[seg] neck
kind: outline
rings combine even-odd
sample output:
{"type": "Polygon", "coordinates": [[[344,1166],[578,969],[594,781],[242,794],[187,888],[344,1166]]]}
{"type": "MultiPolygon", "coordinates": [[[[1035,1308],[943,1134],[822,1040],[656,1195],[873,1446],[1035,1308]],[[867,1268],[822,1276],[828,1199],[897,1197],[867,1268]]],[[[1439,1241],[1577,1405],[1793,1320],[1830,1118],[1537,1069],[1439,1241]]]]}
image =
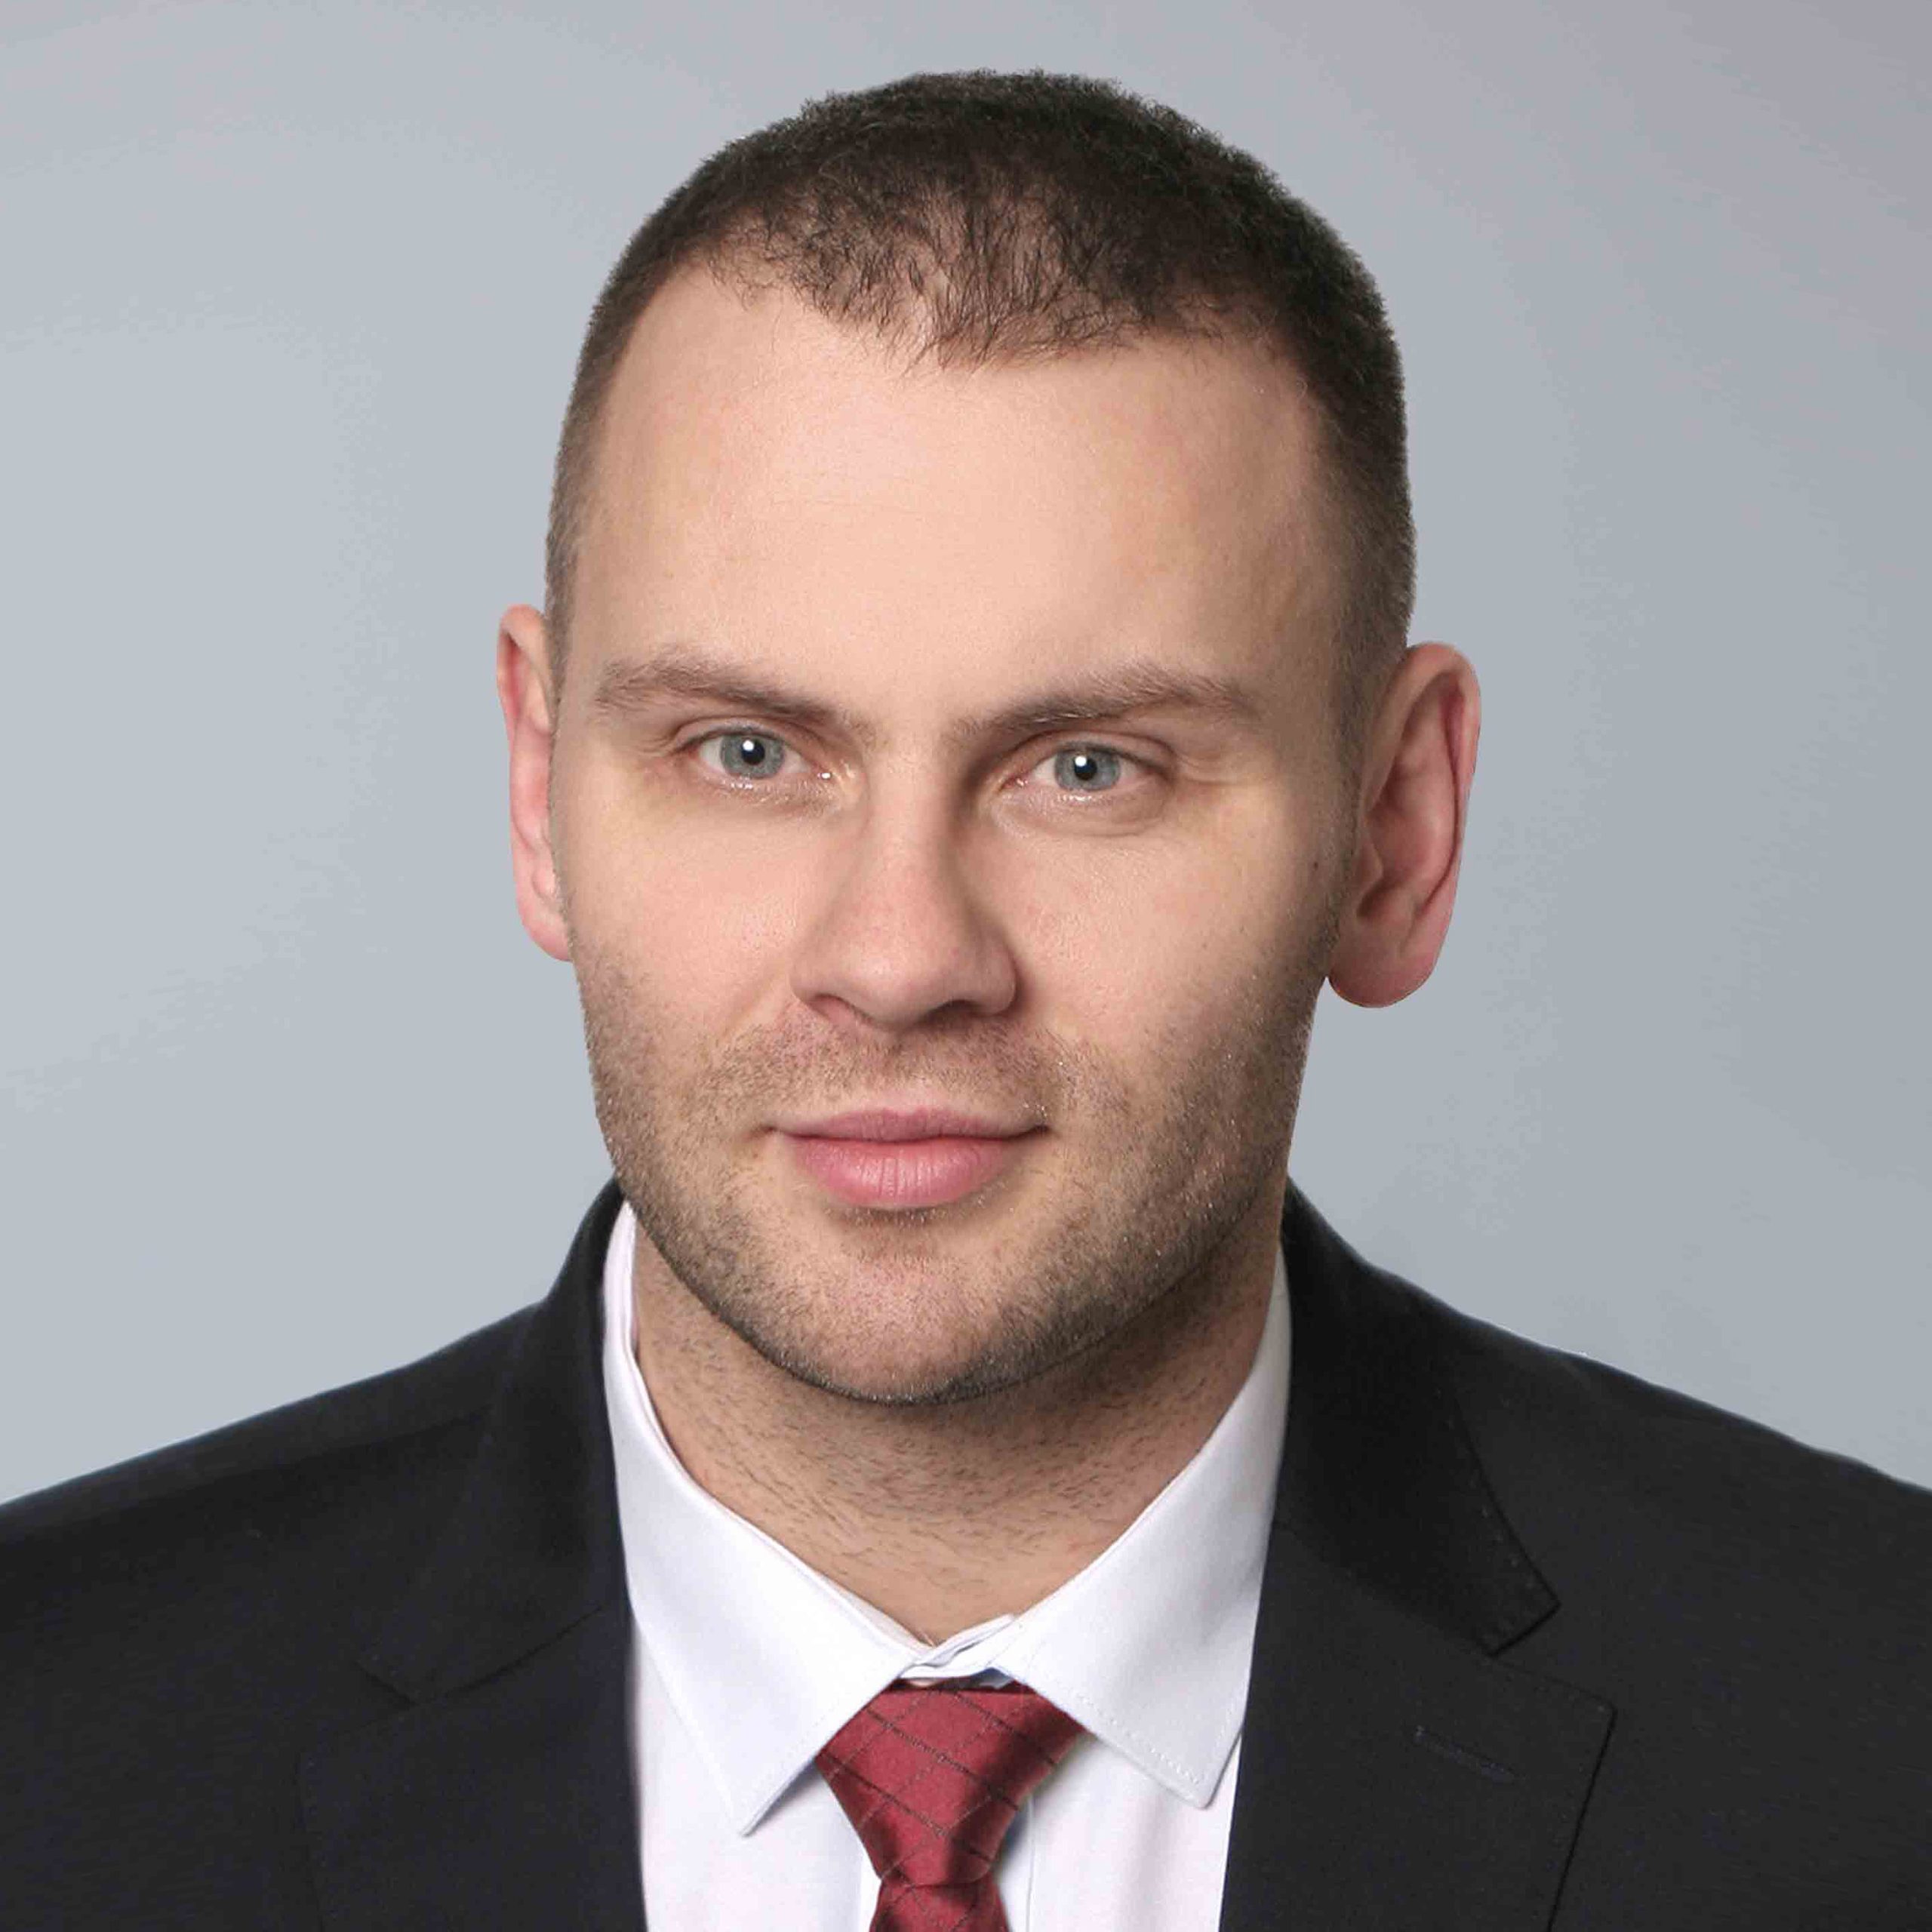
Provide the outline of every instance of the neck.
{"type": "Polygon", "coordinates": [[[633,1274],[637,1360],[662,1426],[685,1468],[712,1496],[925,1642],[936,1642],[999,1614],[1020,1612],[1052,1592],[1107,1547],[1198,1451],[1245,1380],[1256,1355],[1272,1283],[1281,1203],[1278,1192],[1217,1254],[1105,1343],[1025,1384],[970,1401],[924,1407],[869,1404],[811,1386],[774,1366],[706,1310],[666,1269],[647,1267],[642,1235],[633,1274]]]}

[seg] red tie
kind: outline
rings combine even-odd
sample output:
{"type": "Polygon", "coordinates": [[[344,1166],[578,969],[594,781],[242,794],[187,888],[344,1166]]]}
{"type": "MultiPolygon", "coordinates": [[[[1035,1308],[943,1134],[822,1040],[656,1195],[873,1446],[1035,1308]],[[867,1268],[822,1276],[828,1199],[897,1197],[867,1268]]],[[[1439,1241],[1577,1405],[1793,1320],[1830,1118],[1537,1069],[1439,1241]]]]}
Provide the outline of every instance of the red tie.
{"type": "Polygon", "coordinates": [[[816,1762],[851,1820],[882,1882],[870,1932],[1009,1932],[991,1866],[1020,1804],[1060,1759],[1082,1727],[1044,1698],[1019,1682],[994,1688],[910,1684],[902,1679],[877,1694],[817,1754],[816,1762]]]}

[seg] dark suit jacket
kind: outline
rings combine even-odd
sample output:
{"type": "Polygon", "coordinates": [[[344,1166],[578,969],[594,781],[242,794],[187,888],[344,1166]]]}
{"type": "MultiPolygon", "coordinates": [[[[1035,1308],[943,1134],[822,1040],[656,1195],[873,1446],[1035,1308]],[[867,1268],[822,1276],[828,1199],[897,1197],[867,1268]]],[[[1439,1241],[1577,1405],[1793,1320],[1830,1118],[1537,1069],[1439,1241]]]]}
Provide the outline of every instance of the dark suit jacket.
{"type": "MultiPolygon", "coordinates": [[[[1896,1931],[1932,1925],[1932,1492],[1464,1315],[1360,1257],[1291,1185],[1283,1224],[1294,1322],[1289,1425],[1254,1657],[1221,1922],[1225,1932],[1532,1932],[1896,1931]]],[[[5,1932],[322,1928],[329,1932],[641,1927],[638,1813],[626,1740],[628,1617],[600,1370],[601,1266],[620,1197],[614,1180],[595,1201],[546,1298],[419,1361],[20,1500],[0,1510],[0,1927],[5,1932]]]]}

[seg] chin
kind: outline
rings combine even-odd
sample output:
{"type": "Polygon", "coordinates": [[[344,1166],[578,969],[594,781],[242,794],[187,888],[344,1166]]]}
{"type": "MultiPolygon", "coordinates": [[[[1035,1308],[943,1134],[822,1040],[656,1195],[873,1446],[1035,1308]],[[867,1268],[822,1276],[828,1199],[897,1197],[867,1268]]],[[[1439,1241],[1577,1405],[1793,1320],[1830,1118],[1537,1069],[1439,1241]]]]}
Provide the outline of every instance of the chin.
{"type": "Polygon", "coordinates": [[[829,1392],[881,1406],[938,1406],[972,1398],[1024,1378],[961,1338],[956,1347],[940,1349],[929,1327],[903,1347],[892,1347],[875,1336],[866,1346],[829,1345],[770,1354],[768,1358],[801,1382],[829,1392]]]}

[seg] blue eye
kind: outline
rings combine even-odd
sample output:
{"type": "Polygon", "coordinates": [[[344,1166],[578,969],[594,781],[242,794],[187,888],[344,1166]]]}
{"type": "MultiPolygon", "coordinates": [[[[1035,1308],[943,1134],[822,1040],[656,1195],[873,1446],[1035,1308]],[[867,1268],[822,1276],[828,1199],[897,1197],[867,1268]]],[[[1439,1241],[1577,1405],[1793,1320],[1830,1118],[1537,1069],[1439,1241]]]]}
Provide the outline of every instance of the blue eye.
{"type": "Polygon", "coordinates": [[[782,746],[783,741],[768,734],[734,731],[711,734],[721,740],[721,755],[727,760],[724,768],[728,775],[759,777],[777,768],[778,757],[761,749],[764,745],[782,746]],[[743,759],[747,769],[743,773],[734,769],[729,760],[734,757],[743,759]]]}
{"type": "MultiPolygon", "coordinates": [[[[1103,746],[1075,746],[1064,748],[1049,755],[1057,761],[1076,761],[1088,767],[1104,771],[1109,761],[1116,767],[1126,761],[1124,755],[1103,746]]],[[[1108,786],[1102,789],[1109,791],[1115,788],[1108,786]]]]}
{"type": "MultiPolygon", "coordinates": [[[[693,752],[715,741],[719,748],[719,771],[738,789],[768,789],[786,760],[787,742],[774,733],[735,726],[705,734],[683,748],[693,752]]],[[[1116,774],[1111,783],[1094,783],[1131,768],[1152,773],[1149,762],[1103,744],[1077,743],[1059,747],[1042,755],[1032,770],[1052,761],[1057,776],[1070,779],[1073,788],[1059,795],[1066,797],[1109,797],[1121,789],[1122,777],[1116,774]]]]}

